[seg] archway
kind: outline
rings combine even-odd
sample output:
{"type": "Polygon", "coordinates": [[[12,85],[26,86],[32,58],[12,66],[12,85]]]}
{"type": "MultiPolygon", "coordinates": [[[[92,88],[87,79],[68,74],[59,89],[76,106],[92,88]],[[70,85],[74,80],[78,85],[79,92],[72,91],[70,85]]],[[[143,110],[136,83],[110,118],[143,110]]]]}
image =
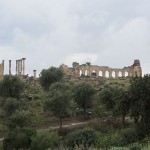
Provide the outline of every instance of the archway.
{"type": "Polygon", "coordinates": [[[94,77],[96,77],[96,72],[97,71],[93,70],[91,75],[94,77]]]}
{"type": "Polygon", "coordinates": [[[121,77],[122,77],[122,73],[123,72],[119,71],[118,76],[121,77]]]}
{"type": "Polygon", "coordinates": [[[126,70],[125,72],[125,77],[128,77],[129,75],[129,74],[126,70]]]}
{"type": "Polygon", "coordinates": [[[102,77],[102,71],[100,69],[99,74],[99,76],[102,77]]]}
{"type": "Polygon", "coordinates": [[[88,71],[86,69],[85,71],[85,76],[89,75],[88,74],[88,71]]]}
{"type": "Polygon", "coordinates": [[[81,77],[82,74],[82,70],[81,69],[79,73],[81,77]]]}
{"type": "Polygon", "coordinates": [[[116,77],[115,72],[116,71],[112,71],[112,77],[115,78],[116,77]]]}
{"type": "Polygon", "coordinates": [[[109,71],[106,71],[105,73],[105,77],[108,78],[109,78],[109,71]]]}

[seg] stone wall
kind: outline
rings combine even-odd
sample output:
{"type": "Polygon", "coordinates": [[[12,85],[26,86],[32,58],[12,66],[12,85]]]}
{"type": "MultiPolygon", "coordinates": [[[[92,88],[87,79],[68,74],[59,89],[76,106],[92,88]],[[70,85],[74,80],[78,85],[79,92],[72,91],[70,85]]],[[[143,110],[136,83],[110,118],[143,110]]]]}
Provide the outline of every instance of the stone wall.
{"type": "Polygon", "coordinates": [[[64,64],[60,66],[63,69],[66,76],[80,77],[81,76],[98,77],[110,78],[127,77],[133,77],[138,76],[138,77],[142,76],[142,70],[140,65],[140,61],[135,59],[133,65],[126,67],[119,69],[121,68],[111,68],[107,66],[104,66],[92,65],[88,62],[85,64],[80,65],[79,63],[75,62],[73,62],[73,64],[72,68],[71,68],[64,64]]]}

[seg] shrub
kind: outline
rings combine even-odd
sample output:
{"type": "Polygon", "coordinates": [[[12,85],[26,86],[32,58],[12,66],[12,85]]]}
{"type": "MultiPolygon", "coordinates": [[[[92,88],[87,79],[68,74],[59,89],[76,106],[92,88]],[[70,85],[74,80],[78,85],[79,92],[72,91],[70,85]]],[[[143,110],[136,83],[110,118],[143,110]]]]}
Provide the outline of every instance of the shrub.
{"type": "Polygon", "coordinates": [[[129,147],[130,150],[141,150],[141,145],[137,144],[139,143],[135,143],[130,146],[129,147]]]}
{"type": "Polygon", "coordinates": [[[4,150],[20,149],[29,148],[31,143],[31,138],[35,133],[35,131],[30,129],[24,129],[20,130],[16,129],[18,130],[13,130],[13,131],[9,133],[8,137],[5,138],[3,142],[3,146],[4,150]]]}
{"type": "Polygon", "coordinates": [[[59,141],[60,139],[57,134],[53,132],[54,133],[43,132],[39,132],[32,138],[31,149],[32,150],[44,150],[49,148],[53,149],[59,147],[60,143],[59,141]]]}
{"type": "Polygon", "coordinates": [[[137,133],[135,129],[133,128],[128,128],[121,131],[122,144],[123,146],[126,145],[136,142],[138,140],[137,137],[137,133]]]}
{"type": "Polygon", "coordinates": [[[70,149],[73,149],[79,147],[77,148],[81,147],[88,148],[92,146],[95,146],[97,137],[97,135],[95,131],[91,129],[86,129],[82,130],[76,131],[70,134],[67,138],[66,146],[70,149]]]}

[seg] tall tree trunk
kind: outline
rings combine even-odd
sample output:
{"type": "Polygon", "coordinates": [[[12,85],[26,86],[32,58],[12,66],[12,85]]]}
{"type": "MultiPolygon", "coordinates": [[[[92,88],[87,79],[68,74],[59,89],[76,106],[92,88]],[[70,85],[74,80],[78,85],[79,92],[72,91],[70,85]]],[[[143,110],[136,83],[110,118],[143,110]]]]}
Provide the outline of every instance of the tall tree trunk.
{"type": "Polygon", "coordinates": [[[125,115],[122,115],[122,124],[125,125],[125,115]]]}
{"type": "Polygon", "coordinates": [[[60,129],[62,129],[62,118],[60,116],[60,129]]]}
{"type": "Polygon", "coordinates": [[[84,118],[87,119],[87,114],[85,106],[84,109],[84,118]]]}

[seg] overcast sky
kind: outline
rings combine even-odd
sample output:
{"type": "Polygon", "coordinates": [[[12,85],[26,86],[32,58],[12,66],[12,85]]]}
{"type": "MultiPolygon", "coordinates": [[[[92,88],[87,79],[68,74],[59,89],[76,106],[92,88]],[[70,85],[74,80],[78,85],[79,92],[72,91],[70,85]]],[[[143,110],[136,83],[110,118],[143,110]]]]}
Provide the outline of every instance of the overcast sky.
{"type": "Polygon", "coordinates": [[[63,63],[69,66],[72,66],[72,62],[76,61],[82,64],[89,61],[93,64],[104,66],[116,67],[122,68],[133,64],[134,59],[140,59],[143,71],[143,73],[150,73],[150,0],[0,0],[0,60],[5,60],[5,73],[8,73],[8,60],[12,59],[12,72],[15,72],[15,60],[25,57],[26,59],[26,74],[29,73],[32,75],[32,70],[36,68],[39,74],[43,68],[44,69],[48,68],[52,65],[57,67],[63,63]]]}

